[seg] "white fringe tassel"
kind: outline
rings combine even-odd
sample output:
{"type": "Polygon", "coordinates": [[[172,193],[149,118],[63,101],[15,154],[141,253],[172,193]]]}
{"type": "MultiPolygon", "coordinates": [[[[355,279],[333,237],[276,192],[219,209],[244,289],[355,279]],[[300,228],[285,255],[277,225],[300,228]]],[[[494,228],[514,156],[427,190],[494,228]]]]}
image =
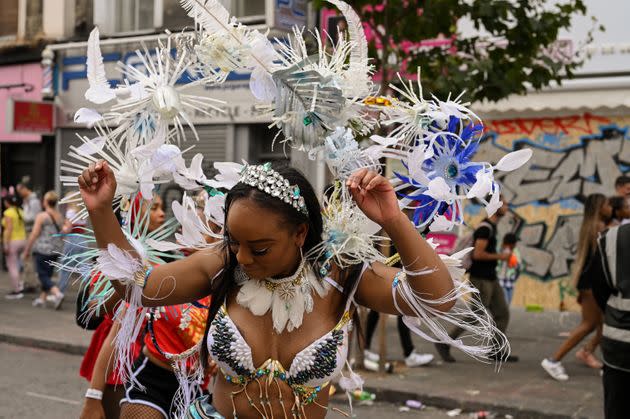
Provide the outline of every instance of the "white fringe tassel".
{"type": "MultiPolygon", "coordinates": [[[[189,408],[196,399],[202,395],[201,387],[203,383],[205,374],[205,369],[201,362],[198,349],[189,356],[170,361],[173,369],[179,383],[179,387],[172,401],[172,406],[175,413],[175,418],[180,419],[185,418],[189,408]]],[[[199,349],[199,344],[195,346],[199,349]]]]}
{"type": "Polygon", "coordinates": [[[497,328],[492,318],[479,299],[478,291],[475,287],[464,282],[457,278],[453,278],[454,287],[452,291],[439,299],[427,298],[413,289],[408,280],[402,280],[392,288],[393,299],[397,310],[404,314],[399,304],[399,300],[405,303],[413,312],[413,316],[402,315],[404,323],[415,333],[430,342],[448,344],[481,361],[487,362],[490,357],[497,354],[504,360],[510,353],[510,346],[506,336],[497,328]],[[473,341],[468,345],[461,339],[454,339],[450,337],[443,323],[464,329],[465,333],[461,338],[469,338],[473,341]],[[447,312],[440,311],[434,307],[453,302],[457,303],[447,312]],[[422,329],[423,324],[428,332],[422,329]]]}
{"type": "Polygon", "coordinates": [[[150,309],[142,307],[142,288],[134,285],[127,288],[126,304],[120,304],[115,314],[115,320],[120,323],[120,329],[114,340],[115,351],[116,355],[115,364],[115,369],[119,374],[124,383],[130,382],[144,392],[144,387],[137,381],[132,373],[132,367],[135,360],[134,353],[135,343],[140,335],[144,328],[144,321],[149,310],[150,309]]]}

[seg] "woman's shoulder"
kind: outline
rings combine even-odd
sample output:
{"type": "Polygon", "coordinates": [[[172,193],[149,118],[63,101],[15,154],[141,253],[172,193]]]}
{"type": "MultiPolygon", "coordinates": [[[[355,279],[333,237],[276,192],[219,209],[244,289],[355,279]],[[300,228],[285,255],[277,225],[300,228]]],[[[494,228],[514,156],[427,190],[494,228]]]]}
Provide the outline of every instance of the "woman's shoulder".
{"type": "Polygon", "coordinates": [[[325,280],[334,282],[335,288],[342,291],[347,285],[354,287],[360,279],[360,277],[365,270],[366,264],[364,263],[353,265],[344,268],[340,268],[336,263],[332,262],[327,274],[321,276],[325,280]]]}

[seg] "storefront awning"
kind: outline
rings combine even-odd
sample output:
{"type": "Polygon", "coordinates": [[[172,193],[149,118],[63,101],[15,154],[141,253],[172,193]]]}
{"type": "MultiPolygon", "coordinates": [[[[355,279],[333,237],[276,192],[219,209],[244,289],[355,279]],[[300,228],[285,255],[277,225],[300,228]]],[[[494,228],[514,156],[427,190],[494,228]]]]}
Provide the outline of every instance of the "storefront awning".
{"type": "Polygon", "coordinates": [[[559,88],[552,88],[542,91],[528,93],[527,95],[511,96],[497,102],[490,102],[486,101],[472,104],[471,109],[485,119],[499,119],[503,118],[543,116],[551,114],[556,115],[563,115],[584,112],[597,113],[601,112],[610,113],[630,113],[630,81],[625,78],[612,81],[596,83],[587,84],[582,80],[575,80],[568,82],[566,86],[559,88]]]}

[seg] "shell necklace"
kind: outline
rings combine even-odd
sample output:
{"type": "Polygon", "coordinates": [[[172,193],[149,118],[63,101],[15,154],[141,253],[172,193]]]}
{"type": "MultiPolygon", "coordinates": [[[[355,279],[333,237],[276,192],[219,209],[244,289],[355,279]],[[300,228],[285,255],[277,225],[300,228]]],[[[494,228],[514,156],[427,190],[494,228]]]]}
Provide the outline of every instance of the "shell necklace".
{"type": "Polygon", "coordinates": [[[327,294],[329,287],[327,283],[318,279],[309,263],[302,259],[298,268],[294,274],[288,277],[276,279],[270,278],[259,280],[249,278],[239,265],[235,271],[235,280],[241,287],[236,299],[238,304],[250,310],[254,315],[261,316],[271,310],[274,329],[277,333],[282,333],[285,328],[289,332],[300,327],[302,323],[304,314],[312,312],[314,304],[313,295],[313,290],[322,298],[327,294]]]}

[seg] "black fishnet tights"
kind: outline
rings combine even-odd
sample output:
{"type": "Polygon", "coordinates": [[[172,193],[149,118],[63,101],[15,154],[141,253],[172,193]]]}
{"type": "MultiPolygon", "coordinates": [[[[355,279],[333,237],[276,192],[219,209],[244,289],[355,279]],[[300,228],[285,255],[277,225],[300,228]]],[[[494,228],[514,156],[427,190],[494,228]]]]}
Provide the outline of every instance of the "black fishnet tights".
{"type": "Polygon", "coordinates": [[[121,407],[120,419],[165,419],[161,412],[149,406],[143,405],[142,404],[124,403],[121,407]]]}

